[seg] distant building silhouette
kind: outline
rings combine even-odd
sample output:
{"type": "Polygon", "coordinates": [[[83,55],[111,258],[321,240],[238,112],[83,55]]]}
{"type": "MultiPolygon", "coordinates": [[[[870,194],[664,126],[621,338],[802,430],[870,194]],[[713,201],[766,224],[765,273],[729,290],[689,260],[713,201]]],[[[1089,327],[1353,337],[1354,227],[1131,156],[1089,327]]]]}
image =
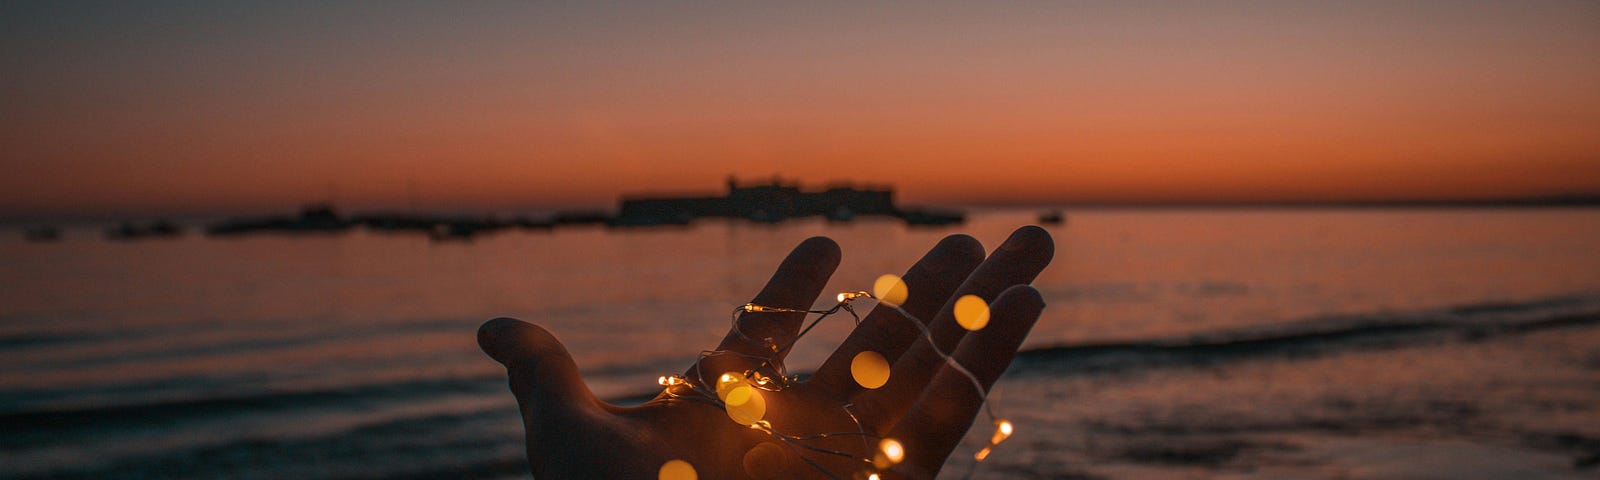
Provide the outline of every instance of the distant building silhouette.
{"type": "Polygon", "coordinates": [[[887,216],[900,219],[911,225],[949,225],[964,222],[964,213],[923,209],[903,209],[894,205],[892,189],[886,188],[860,188],[840,183],[821,191],[806,192],[797,183],[787,183],[776,177],[768,182],[741,186],[734,177],[729,177],[726,184],[729,191],[723,196],[694,196],[674,197],[642,196],[622,199],[619,213],[613,216],[603,211],[565,211],[557,213],[547,221],[535,221],[524,218],[506,220],[485,216],[454,216],[378,213],[344,217],[330,205],[316,204],[306,206],[296,215],[229,219],[207,226],[207,235],[224,236],[263,233],[336,233],[359,227],[381,232],[413,231],[427,233],[433,240],[465,240],[480,234],[513,228],[547,231],[557,226],[596,225],[623,227],[686,225],[701,217],[737,218],[766,223],[776,223],[793,218],[820,216],[832,221],[844,222],[865,215],[887,216]]]}
{"type": "Polygon", "coordinates": [[[734,177],[729,177],[726,183],[728,190],[726,196],[648,197],[624,198],[618,214],[610,224],[618,226],[681,225],[702,217],[741,218],[764,223],[774,223],[793,218],[820,216],[836,221],[847,221],[859,215],[879,215],[906,218],[905,213],[893,204],[893,191],[887,188],[858,188],[847,185],[834,186],[823,191],[811,192],[802,191],[798,184],[775,178],[769,182],[741,186],[734,177]]]}

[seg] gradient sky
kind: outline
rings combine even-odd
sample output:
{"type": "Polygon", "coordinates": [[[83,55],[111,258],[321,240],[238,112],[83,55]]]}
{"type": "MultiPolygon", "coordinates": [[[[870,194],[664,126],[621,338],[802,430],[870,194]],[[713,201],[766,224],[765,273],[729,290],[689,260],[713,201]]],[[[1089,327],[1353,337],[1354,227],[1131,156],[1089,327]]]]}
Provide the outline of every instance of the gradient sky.
{"type": "Polygon", "coordinates": [[[288,211],[307,201],[331,199],[351,209],[420,206],[426,209],[513,210],[612,206],[621,193],[717,191],[729,173],[754,178],[779,173],[817,186],[836,179],[898,186],[902,202],[928,204],[1022,204],[1097,201],[1212,201],[1473,198],[1600,192],[1600,3],[1590,1],[1084,2],[829,4],[531,3],[10,1],[0,11],[0,217],[288,211]]]}

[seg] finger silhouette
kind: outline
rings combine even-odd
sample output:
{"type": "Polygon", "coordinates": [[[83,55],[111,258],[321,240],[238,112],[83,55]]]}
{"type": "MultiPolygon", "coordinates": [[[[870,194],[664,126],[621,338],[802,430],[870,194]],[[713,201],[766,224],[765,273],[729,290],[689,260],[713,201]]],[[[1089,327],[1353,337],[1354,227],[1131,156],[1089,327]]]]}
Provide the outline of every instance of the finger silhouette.
{"type": "Polygon", "coordinates": [[[921,395],[889,432],[888,437],[902,439],[908,451],[915,451],[895,470],[908,478],[923,478],[923,472],[936,472],[964,436],[994,383],[1010,364],[1018,348],[1039,317],[1045,305],[1038,291],[1030,286],[1020,285],[1005,290],[991,306],[991,323],[985,328],[966,335],[951,356],[977,379],[982,391],[974,387],[972,378],[947,365],[940,368],[921,395]]]}
{"type": "Polygon", "coordinates": [[[1048,233],[1039,227],[1030,226],[1018,229],[978,267],[940,309],[938,315],[929,325],[934,343],[920,337],[893,365],[892,374],[885,385],[879,389],[863,391],[853,401],[875,429],[881,430],[895,423],[904,411],[903,406],[917,399],[945,360],[938,352],[951,352],[968,332],[957,323],[953,312],[955,303],[961,296],[974,295],[989,302],[1008,287],[1030,283],[1053,257],[1053,243],[1048,233]]]}
{"type": "MultiPolygon", "coordinates": [[[[840,249],[834,241],[825,237],[812,237],[797,245],[780,265],[762,291],[752,299],[751,304],[799,310],[809,309],[840,262],[840,249]]],[[[806,315],[802,312],[744,312],[739,315],[736,328],[731,329],[716,350],[747,356],[743,361],[733,357],[708,358],[709,365],[691,367],[689,375],[694,376],[704,368],[711,373],[740,368],[729,363],[736,361],[746,368],[752,363],[748,358],[770,358],[780,363],[787,351],[775,351],[772,346],[785,346],[793,339],[806,315]]]]}
{"type": "MultiPolygon", "coordinates": [[[[850,399],[864,389],[853,380],[850,371],[852,362],[857,354],[865,350],[876,351],[892,365],[920,336],[920,330],[905,323],[913,320],[905,318],[900,312],[887,306],[879,306],[872,311],[851,334],[818,369],[811,381],[813,385],[838,399],[850,399]]],[[[901,277],[907,285],[908,295],[903,308],[921,321],[932,319],[951,294],[984,259],[983,245],[971,236],[957,234],[946,237],[901,277]]]]}
{"type": "Polygon", "coordinates": [[[530,440],[547,427],[540,422],[569,417],[581,410],[593,410],[598,408],[599,402],[583,381],[573,359],[563,345],[551,333],[540,327],[512,318],[497,318],[484,323],[477,332],[480,349],[507,368],[511,390],[521,405],[530,440]]]}

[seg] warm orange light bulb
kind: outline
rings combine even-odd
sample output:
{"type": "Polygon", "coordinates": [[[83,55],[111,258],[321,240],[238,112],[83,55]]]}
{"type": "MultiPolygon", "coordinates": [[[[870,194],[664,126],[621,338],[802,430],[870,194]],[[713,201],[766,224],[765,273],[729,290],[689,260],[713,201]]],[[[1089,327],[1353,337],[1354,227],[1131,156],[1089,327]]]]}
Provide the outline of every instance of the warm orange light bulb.
{"type": "Polygon", "coordinates": [[[1014,427],[1012,423],[1004,419],[998,419],[995,421],[996,429],[990,440],[989,444],[975,454],[974,459],[980,462],[986,459],[991,452],[993,447],[1005,440],[1013,433],[1014,427]]]}
{"type": "Polygon", "coordinates": [[[1014,427],[1009,421],[1002,419],[995,421],[996,429],[990,440],[990,445],[995,445],[1000,443],[1009,437],[1013,432],[1014,427]]]}
{"type": "Polygon", "coordinates": [[[988,305],[982,298],[975,295],[964,295],[958,299],[954,307],[954,314],[958,324],[968,331],[977,331],[983,329],[990,321],[990,311],[988,305]]]}
{"type": "Polygon", "coordinates": [[[880,450],[889,464],[896,464],[902,461],[905,455],[903,444],[892,438],[886,438],[881,441],[879,446],[880,450]]]}
{"type": "Polygon", "coordinates": [[[661,466],[658,472],[658,480],[697,480],[697,473],[690,463],[677,459],[667,461],[661,466]]]}
{"type": "Polygon", "coordinates": [[[843,303],[849,302],[859,298],[872,298],[872,295],[864,291],[857,291],[855,292],[843,292],[838,294],[837,297],[838,302],[843,303]]]}
{"type": "Polygon", "coordinates": [[[890,366],[887,361],[882,355],[870,350],[863,350],[854,357],[851,363],[851,373],[856,382],[862,387],[868,389],[875,389],[885,385],[890,377],[890,366]]]}
{"type": "Polygon", "coordinates": [[[726,402],[730,391],[739,386],[746,384],[744,377],[734,372],[727,372],[718,377],[717,381],[714,387],[719,399],[726,402]]]}
{"type": "Polygon", "coordinates": [[[766,403],[764,398],[757,389],[747,385],[740,385],[730,390],[727,396],[724,407],[728,416],[735,422],[741,425],[749,426],[764,418],[766,411],[766,403]]]}
{"type": "Polygon", "coordinates": [[[879,277],[874,283],[873,292],[873,296],[883,303],[887,303],[893,305],[900,305],[904,303],[908,296],[908,287],[901,277],[891,274],[886,274],[879,277]]]}

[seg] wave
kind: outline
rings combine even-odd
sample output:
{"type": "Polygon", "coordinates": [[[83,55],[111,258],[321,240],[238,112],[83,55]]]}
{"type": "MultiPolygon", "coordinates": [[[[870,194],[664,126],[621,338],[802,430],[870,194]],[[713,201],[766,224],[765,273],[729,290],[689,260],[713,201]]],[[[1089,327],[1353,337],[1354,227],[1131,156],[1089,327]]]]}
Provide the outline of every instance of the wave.
{"type": "MultiPolygon", "coordinates": [[[[1390,348],[1451,341],[1472,341],[1557,328],[1600,325],[1600,296],[1572,296],[1517,303],[1485,303],[1419,312],[1386,313],[1316,319],[1275,325],[1119,343],[1069,344],[1030,349],[1020,352],[1007,374],[1105,372],[1142,368],[1199,365],[1264,357],[1320,355],[1361,348],[1390,348]]],[[[0,424],[12,431],[31,429],[94,428],[147,422],[153,419],[170,420],[245,412],[274,412],[376,399],[400,400],[466,393],[498,394],[506,389],[502,374],[420,379],[291,391],[249,391],[213,396],[165,399],[131,403],[60,408],[32,408],[0,413],[0,424]]],[[[619,377],[660,371],[661,361],[653,360],[637,364],[620,364],[585,371],[586,376],[619,377]]],[[[627,403],[652,396],[654,392],[642,392],[617,396],[611,400],[627,403]]]]}
{"type": "MultiPolygon", "coordinates": [[[[12,433],[1,437],[5,448],[74,450],[73,437],[81,439],[121,428],[172,428],[186,420],[209,420],[236,415],[276,415],[318,408],[360,408],[373,402],[432,403],[451,395],[505,396],[505,407],[439,408],[306,435],[278,436],[241,431],[209,443],[118,454],[94,463],[44,459],[12,472],[19,478],[193,478],[246,477],[366,479],[371,478],[502,478],[528,475],[516,414],[501,374],[448,378],[433,378],[288,392],[243,392],[232,395],[65,409],[37,409],[0,414],[0,427],[12,433]]],[[[1600,325],[1600,296],[1576,296],[1517,303],[1484,303],[1432,310],[1312,319],[1278,325],[1118,343],[1059,345],[1020,352],[1008,376],[1117,373],[1152,368],[1179,368],[1231,362],[1330,355],[1367,349],[1391,349],[1451,342],[1483,341],[1535,332],[1600,325]]],[[[619,371],[630,374],[637,369],[622,367],[619,371]]],[[[627,402],[626,396],[610,400],[627,402]]]]}
{"type": "Polygon", "coordinates": [[[342,479],[501,478],[530,476],[521,441],[521,423],[516,421],[515,407],[405,417],[320,435],[285,438],[246,434],[217,443],[106,457],[105,452],[92,454],[93,461],[55,461],[21,466],[7,478],[27,479],[208,478],[315,478],[342,479]]]}
{"type": "Polygon", "coordinates": [[[289,348],[305,348],[314,346],[428,333],[458,333],[469,330],[475,321],[458,319],[427,318],[377,323],[357,324],[334,322],[289,321],[279,322],[177,324],[133,329],[74,332],[40,332],[0,334],[0,350],[18,350],[10,353],[40,355],[26,350],[76,348],[83,351],[67,357],[32,361],[25,366],[31,369],[54,368],[75,368],[210,356],[230,356],[242,353],[289,348]]]}
{"type": "Polygon", "coordinates": [[[6,431],[16,433],[0,437],[0,445],[11,447],[36,444],[47,439],[21,434],[27,432],[38,432],[46,437],[61,438],[75,431],[97,431],[153,424],[174,424],[188,419],[215,418],[226,415],[275,413],[327,406],[341,406],[363,401],[393,401],[467,393],[499,394],[506,389],[504,377],[495,376],[420,379],[407,381],[296,391],[267,391],[245,392],[228,395],[160,400],[150,402],[63,408],[43,408],[0,413],[0,424],[6,431]]]}
{"type": "Polygon", "coordinates": [[[79,341],[84,337],[80,336],[40,333],[17,333],[15,334],[0,334],[0,350],[25,347],[49,346],[79,341]]]}
{"type": "Polygon", "coordinates": [[[1360,349],[1389,349],[1448,342],[1479,341],[1546,330],[1600,325],[1600,295],[1583,295],[1550,298],[1518,303],[1483,303],[1416,312],[1390,312],[1364,315],[1321,318],[1296,322],[1129,342],[1054,345],[1020,351],[1007,375],[1116,373],[1139,369],[1196,366],[1255,359],[1327,355],[1360,349]]]}

